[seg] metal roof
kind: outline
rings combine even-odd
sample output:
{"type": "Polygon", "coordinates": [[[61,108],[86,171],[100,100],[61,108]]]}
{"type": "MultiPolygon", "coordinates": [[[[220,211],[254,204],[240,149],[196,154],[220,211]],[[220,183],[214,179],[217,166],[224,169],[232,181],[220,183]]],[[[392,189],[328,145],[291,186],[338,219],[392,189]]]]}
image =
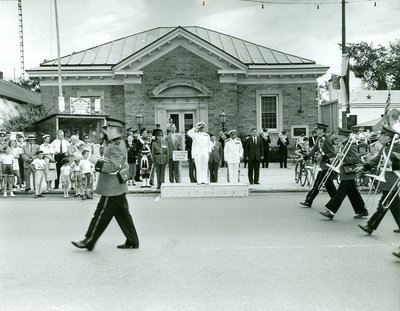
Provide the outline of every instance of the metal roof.
{"type": "MultiPolygon", "coordinates": [[[[182,28],[223,51],[245,64],[252,65],[315,64],[315,61],[292,55],[259,45],[225,34],[196,26],[160,27],[128,36],[87,49],[79,52],[75,52],[61,58],[61,65],[66,66],[74,66],[115,65],[178,28],[182,28]]],[[[52,66],[57,65],[57,59],[42,62],[40,66],[52,66]]]]}
{"type": "Polygon", "coordinates": [[[36,92],[31,91],[20,86],[16,84],[0,79],[0,97],[8,98],[12,101],[14,101],[22,103],[28,103],[36,105],[40,105],[41,103],[41,94],[36,92]]]}

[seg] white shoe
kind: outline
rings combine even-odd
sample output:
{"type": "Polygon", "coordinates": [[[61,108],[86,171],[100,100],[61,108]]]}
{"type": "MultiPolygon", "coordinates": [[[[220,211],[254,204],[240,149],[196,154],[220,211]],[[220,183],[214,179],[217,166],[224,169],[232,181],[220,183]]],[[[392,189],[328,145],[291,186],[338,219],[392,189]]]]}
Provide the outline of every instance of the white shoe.
{"type": "Polygon", "coordinates": [[[7,197],[7,194],[5,190],[4,193],[3,197],[7,197]]]}
{"type": "Polygon", "coordinates": [[[12,191],[10,194],[11,197],[15,197],[15,195],[12,191]]]}

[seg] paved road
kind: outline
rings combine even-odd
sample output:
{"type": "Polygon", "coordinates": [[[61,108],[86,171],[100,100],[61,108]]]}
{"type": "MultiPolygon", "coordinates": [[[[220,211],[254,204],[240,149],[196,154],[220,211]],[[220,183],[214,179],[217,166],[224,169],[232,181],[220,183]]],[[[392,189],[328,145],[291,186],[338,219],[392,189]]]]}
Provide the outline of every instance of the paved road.
{"type": "MultiPolygon", "coordinates": [[[[334,221],[325,220],[318,213],[318,208],[307,209],[299,207],[297,203],[304,198],[304,193],[253,194],[247,198],[221,199],[159,199],[157,195],[129,195],[131,209],[141,240],[141,248],[137,250],[118,250],[115,246],[125,240],[114,220],[92,252],[78,250],[71,245],[70,240],[82,239],[97,201],[84,201],[53,196],[35,200],[25,196],[0,200],[0,310],[182,310],[187,311],[230,310],[319,310],[399,310],[400,263],[390,253],[400,245],[400,235],[392,233],[395,223],[389,214],[373,236],[365,236],[355,225],[363,220],[354,220],[347,200],[334,221]]],[[[314,203],[322,208],[328,197],[322,193],[314,203]]]]}

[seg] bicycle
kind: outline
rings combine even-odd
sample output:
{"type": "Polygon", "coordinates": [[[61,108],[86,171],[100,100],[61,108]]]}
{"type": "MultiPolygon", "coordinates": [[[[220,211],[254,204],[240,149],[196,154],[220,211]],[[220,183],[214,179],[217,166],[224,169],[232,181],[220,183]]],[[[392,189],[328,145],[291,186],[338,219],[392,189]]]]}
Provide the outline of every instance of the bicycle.
{"type": "Polygon", "coordinates": [[[308,176],[308,172],[306,168],[306,162],[304,159],[303,155],[299,154],[298,153],[299,157],[295,159],[295,179],[296,183],[300,183],[301,186],[304,186],[306,183],[308,179],[307,174],[308,176]]]}

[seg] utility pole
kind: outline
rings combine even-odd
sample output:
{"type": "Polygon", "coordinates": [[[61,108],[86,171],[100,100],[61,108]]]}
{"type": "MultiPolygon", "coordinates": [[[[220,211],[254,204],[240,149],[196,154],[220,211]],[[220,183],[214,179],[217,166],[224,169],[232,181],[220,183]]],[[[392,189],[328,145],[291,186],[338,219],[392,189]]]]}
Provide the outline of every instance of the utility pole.
{"type": "Polygon", "coordinates": [[[60,45],[59,30],[58,13],[57,4],[57,0],[54,0],[55,16],[56,29],[57,45],[57,49],[58,69],[58,83],[59,95],[58,99],[59,107],[59,111],[62,112],[65,110],[65,106],[64,101],[62,87],[61,64],[60,55],[60,45]]]}
{"type": "MultiPolygon", "coordinates": [[[[345,111],[342,110],[342,126],[343,128],[347,128],[347,115],[350,111],[350,101],[349,70],[349,66],[347,66],[346,75],[345,73],[344,82],[346,94],[346,100],[348,104],[345,111]]],[[[346,0],[342,0],[342,62],[345,60],[344,56],[346,53],[346,22],[345,20],[346,12],[345,10],[346,0]]]]}
{"type": "Polygon", "coordinates": [[[25,79],[24,58],[24,52],[23,33],[23,28],[22,9],[22,0],[18,0],[18,6],[19,24],[19,28],[20,48],[20,56],[21,72],[21,76],[24,81],[25,79]]]}

